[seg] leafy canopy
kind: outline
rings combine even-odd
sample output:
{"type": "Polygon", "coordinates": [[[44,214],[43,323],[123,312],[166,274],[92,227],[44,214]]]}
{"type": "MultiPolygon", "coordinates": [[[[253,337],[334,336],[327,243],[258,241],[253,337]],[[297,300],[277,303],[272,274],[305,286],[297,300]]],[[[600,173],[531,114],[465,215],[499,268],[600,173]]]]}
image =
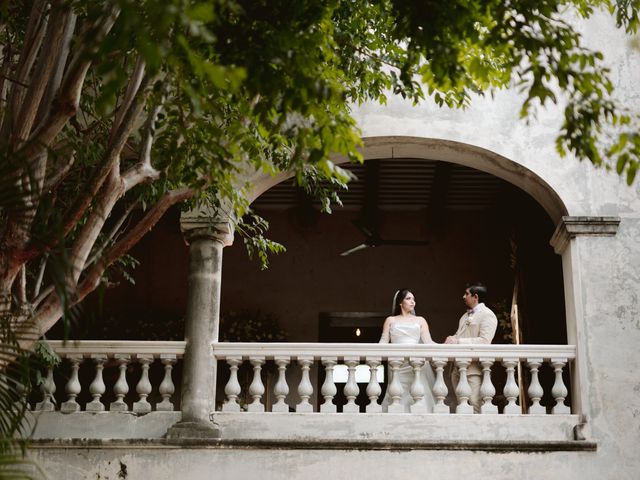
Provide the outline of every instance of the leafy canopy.
{"type": "Polygon", "coordinates": [[[300,187],[322,198],[325,210],[340,199],[336,192],[350,177],[329,159],[337,154],[359,162],[361,139],[350,109],[356,104],[372,101],[385,102],[389,95],[399,95],[414,102],[431,101],[446,108],[464,108],[477,96],[512,87],[523,93],[522,117],[530,117],[542,104],[557,103],[564,108],[564,121],[557,139],[557,151],[619,171],[631,184],[638,168],[640,149],[636,114],[613,102],[612,84],[600,53],[585,48],[573,22],[603,9],[614,15],[619,27],[635,34],[638,24],[638,0],[513,0],[459,1],[361,0],[296,1],[236,0],[201,1],[187,0],[34,0],[33,2],[1,2],[0,123],[0,295],[18,298],[9,310],[33,313],[22,317],[39,335],[108,277],[107,268],[132,266],[128,251],[171,205],[183,202],[186,209],[203,204],[240,219],[237,229],[247,237],[247,246],[266,264],[266,251],[283,249],[263,236],[268,224],[250,212],[246,193],[259,174],[293,174],[300,187]]]}

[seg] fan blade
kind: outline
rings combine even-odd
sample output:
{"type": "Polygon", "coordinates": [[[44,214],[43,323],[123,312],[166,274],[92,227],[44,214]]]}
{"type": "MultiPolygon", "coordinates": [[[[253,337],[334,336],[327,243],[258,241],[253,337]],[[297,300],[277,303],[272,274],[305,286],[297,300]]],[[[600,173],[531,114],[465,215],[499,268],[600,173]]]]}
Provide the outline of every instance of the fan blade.
{"type": "Polygon", "coordinates": [[[339,254],[342,256],[347,256],[353,253],[364,249],[369,247],[370,245],[364,243],[345,251],[339,254]]]}
{"type": "Polygon", "coordinates": [[[362,220],[355,220],[351,221],[356,227],[365,237],[369,237],[373,236],[373,233],[371,229],[366,226],[364,222],[360,221],[362,220]]]}
{"type": "Polygon", "coordinates": [[[408,246],[421,246],[428,245],[430,242],[427,240],[393,240],[381,239],[378,245],[385,245],[408,246]]]}

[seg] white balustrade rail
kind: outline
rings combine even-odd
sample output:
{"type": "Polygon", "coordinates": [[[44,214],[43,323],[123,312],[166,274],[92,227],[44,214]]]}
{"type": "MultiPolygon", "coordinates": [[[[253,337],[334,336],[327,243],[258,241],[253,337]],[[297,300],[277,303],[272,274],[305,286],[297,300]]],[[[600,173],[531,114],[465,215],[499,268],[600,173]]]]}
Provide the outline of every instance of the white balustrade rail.
{"type": "MultiPolygon", "coordinates": [[[[361,407],[355,402],[360,393],[366,393],[368,401],[364,409],[368,414],[381,412],[382,388],[377,369],[385,361],[393,379],[387,387],[391,395],[390,412],[404,412],[401,404],[402,386],[393,372],[409,364],[416,375],[409,391],[414,401],[411,412],[421,412],[419,405],[427,387],[421,384],[419,371],[427,361],[433,368],[436,379],[432,389],[435,404],[433,413],[449,414],[451,409],[444,399],[457,402],[452,409],[457,413],[469,413],[473,411],[469,401],[471,391],[466,376],[467,367],[474,361],[483,371],[480,393],[482,398],[481,414],[498,414],[496,382],[491,370],[502,369],[501,376],[503,380],[501,412],[507,414],[521,414],[523,410],[519,404],[518,367],[526,380],[527,414],[568,414],[572,412],[565,402],[569,391],[562,377],[576,357],[576,346],[552,345],[432,345],[281,343],[219,343],[211,344],[216,361],[228,364],[228,378],[218,378],[218,384],[224,383],[225,400],[220,409],[224,412],[238,412],[244,409],[250,412],[305,412],[336,413],[339,409],[344,413],[358,413],[361,407]],[[452,363],[458,370],[460,377],[454,396],[450,395],[447,368],[452,363]],[[270,393],[265,385],[265,367],[267,362],[274,367],[276,379],[270,393]],[[346,381],[342,387],[334,379],[334,371],[337,365],[344,365],[348,373],[346,381]],[[369,372],[366,386],[356,381],[356,367],[366,364],[369,372]],[[546,364],[547,374],[552,369],[553,383],[544,388],[539,379],[539,372],[546,364]],[[251,381],[242,386],[237,375],[242,364],[251,369],[251,381]],[[324,383],[315,390],[312,378],[318,369],[324,370],[324,383]],[[345,399],[343,405],[335,405],[339,387],[345,399]],[[266,393],[274,396],[269,408],[265,408],[266,393]],[[541,405],[541,399],[546,394],[547,399],[552,398],[552,405],[541,405]],[[315,397],[320,398],[319,407],[315,406],[315,397]],[[240,398],[249,399],[242,407],[240,398]],[[292,376],[301,378],[293,383],[292,376]]],[[[67,363],[65,376],[57,375],[50,368],[41,389],[41,400],[35,404],[35,410],[69,413],[83,410],[94,412],[106,411],[143,413],[174,410],[172,398],[176,389],[172,373],[173,366],[184,356],[185,342],[143,341],[94,341],[68,342],[50,341],[55,352],[67,363]],[[149,369],[153,362],[162,364],[165,376],[155,385],[150,384],[149,369]],[[81,385],[79,370],[83,363],[91,369],[90,379],[81,385]],[[105,365],[116,379],[105,386],[104,375],[105,365]],[[162,398],[152,406],[148,397],[153,391],[162,398]],[[77,400],[81,393],[92,396],[83,406],[77,400]],[[56,392],[65,392],[64,400],[55,405],[56,392]]]]}
{"type": "Polygon", "coordinates": [[[53,411],[57,409],[54,397],[57,390],[62,387],[66,394],[66,400],[60,403],[59,410],[64,413],[72,413],[82,410],[78,397],[83,391],[88,391],[93,398],[84,405],[84,410],[92,412],[110,411],[121,412],[148,413],[154,408],[147,398],[155,388],[162,399],[155,404],[156,411],[173,411],[174,406],[171,400],[176,388],[172,376],[173,365],[184,356],[185,342],[147,341],[92,341],[72,342],[50,341],[51,346],[64,362],[69,362],[69,372],[62,385],[57,386],[54,380],[53,368],[49,368],[44,382],[41,387],[42,401],[36,403],[35,411],[53,411]],[[105,366],[117,369],[117,380],[113,383],[110,395],[114,400],[107,405],[103,398],[107,390],[103,376],[105,366]],[[164,369],[163,380],[157,385],[151,385],[149,374],[150,366],[155,362],[161,363],[164,369]],[[79,370],[84,362],[92,365],[91,381],[89,385],[81,385],[79,370]],[[133,402],[131,408],[124,400],[125,396],[135,388],[137,400],[133,402]],[[130,371],[136,363],[141,367],[132,376],[130,371]]]}
{"type": "MultiPolygon", "coordinates": [[[[496,391],[491,368],[500,364],[504,370],[505,383],[502,393],[504,397],[502,409],[503,414],[522,414],[523,409],[518,403],[521,391],[517,381],[519,367],[526,379],[527,414],[571,414],[571,409],[565,402],[569,391],[563,379],[563,373],[576,357],[576,346],[554,345],[423,345],[283,343],[213,343],[214,357],[229,366],[229,374],[224,389],[226,398],[221,407],[222,412],[238,412],[245,408],[239,401],[242,393],[251,400],[245,405],[248,412],[265,412],[263,370],[266,361],[272,361],[277,369],[277,380],[273,386],[271,412],[312,412],[316,410],[311,402],[315,391],[309,374],[313,366],[325,371],[325,380],[318,393],[323,400],[319,407],[320,413],[333,413],[338,410],[334,400],[339,390],[333,375],[336,365],[346,365],[349,376],[342,390],[346,401],[342,408],[342,413],[358,413],[360,409],[355,400],[363,387],[369,400],[364,410],[369,414],[383,411],[380,404],[382,389],[377,376],[378,366],[386,360],[392,379],[388,387],[392,399],[388,412],[403,412],[404,408],[400,403],[403,388],[394,372],[406,364],[413,368],[415,375],[410,391],[414,401],[411,412],[422,412],[419,404],[424,395],[424,385],[421,385],[419,372],[426,361],[432,365],[436,377],[432,392],[435,400],[434,413],[449,414],[451,409],[445,402],[449,392],[445,378],[445,367],[451,362],[458,370],[460,379],[455,390],[455,413],[473,413],[473,408],[469,403],[471,389],[467,381],[467,368],[474,362],[482,368],[482,378],[480,392],[482,402],[480,414],[496,414],[500,411],[495,403],[496,391]],[[539,378],[539,371],[546,363],[553,371],[553,384],[546,389],[553,399],[553,405],[549,405],[549,412],[540,402],[545,392],[539,378]],[[248,362],[253,369],[252,382],[243,389],[238,377],[239,368],[248,362]],[[367,365],[370,372],[366,387],[357,385],[355,374],[357,365],[367,365]],[[299,371],[300,381],[290,386],[287,373],[295,367],[299,371]],[[293,388],[298,392],[295,405],[286,402],[293,388]]],[[[225,380],[218,377],[218,383],[225,380]]]]}

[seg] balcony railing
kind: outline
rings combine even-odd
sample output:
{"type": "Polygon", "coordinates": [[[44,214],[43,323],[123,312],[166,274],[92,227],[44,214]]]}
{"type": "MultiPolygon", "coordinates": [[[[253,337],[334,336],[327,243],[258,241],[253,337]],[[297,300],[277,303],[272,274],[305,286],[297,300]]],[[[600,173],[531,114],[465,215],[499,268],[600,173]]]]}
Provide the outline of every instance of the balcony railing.
{"type": "MultiPolygon", "coordinates": [[[[579,412],[571,412],[570,373],[577,352],[574,346],[546,345],[419,345],[284,343],[218,343],[211,346],[217,374],[217,387],[209,399],[216,407],[209,416],[221,433],[223,445],[262,445],[329,448],[448,448],[544,450],[594,450],[594,442],[580,442],[582,421],[579,412]],[[410,365],[415,373],[428,362],[435,372],[435,383],[430,386],[436,403],[432,412],[416,406],[425,392],[416,374],[410,388],[414,408],[406,415],[398,397],[406,387],[388,380],[387,373],[410,365]],[[464,381],[466,368],[473,362],[482,367],[481,412],[476,415],[469,404],[470,386],[464,381]],[[390,391],[389,413],[383,413],[382,399],[385,389],[390,391]],[[460,378],[454,393],[450,370],[459,370],[460,378]],[[340,368],[345,378],[337,379],[340,368]]],[[[136,438],[165,443],[167,431],[182,418],[180,399],[185,342],[84,341],[76,343],[50,342],[63,361],[61,365],[47,372],[40,392],[33,392],[29,399],[34,419],[33,439],[41,442],[87,440],[126,441],[136,438]]]]}
{"type": "Polygon", "coordinates": [[[62,360],[62,365],[55,369],[50,367],[41,386],[41,400],[35,404],[34,411],[50,411],[59,410],[64,413],[73,413],[83,410],[91,412],[131,412],[143,414],[153,411],[174,411],[172,399],[176,389],[172,373],[173,367],[184,356],[185,342],[143,341],[93,341],[71,342],[50,341],[52,347],[62,360]],[[164,370],[160,381],[153,385],[149,374],[151,366],[158,364],[164,370]],[[66,392],[66,399],[61,402],[56,401],[56,392],[66,392]],[[151,404],[148,398],[153,391],[161,400],[151,404]],[[81,402],[80,397],[89,393],[91,401],[81,402]],[[110,373],[109,378],[115,380],[105,383],[105,369],[110,373]],[[135,391],[135,398],[129,402],[125,402],[125,397],[130,400],[135,391]],[[79,375],[82,367],[84,375],[79,375]]]}
{"type": "Polygon", "coordinates": [[[214,358],[227,363],[229,370],[228,379],[224,388],[225,398],[220,408],[222,412],[289,412],[350,413],[380,413],[382,388],[378,373],[380,364],[386,361],[392,380],[387,387],[391,392],[388,412],[401,412],[403,407],[399,404],[403,389],[394,373],[404,365],[411,365],[416,375],[411,387],[411,394],[415,405],[420,405],[426,385],[421,385],[419,371],[426,362],[431,364],[435,373],[435,383],[431,391],[436,402],[432,413],[417,408],[411,412],[443,414],[474,412],[468,401],[471,392],[466,376],[467,367],[474,361],[482,366],[481,405],[480,414],[523,414],[538,415],[571,413],[570,406],[566,404],[569,393],[563,375],[575,360],[575,347],[555,345],[397,345],[388,344],[218,343],[214,345],[214,358]],[[267,362],[272,362],[276,371],[272,392],[275,402],[264,402],[268,392],[265,384],[263,370],[267,362]],[[446,373],[448,364],[458,369],[460,379],[455,390],[455,397],[450,395],[451,384],[446,373]],[[333,372],[340,365],[345,365],[349,376],[339,390],[333,372]],[[239,381],[238,372],[243,364],[253,371],[250,383],[239,381]],[[324,372],[324,380],[319,389],[314,389],[311,372],[315,369],[324,372]],[[366,365],[368,375],[365,382],[356,382],[356,369],[366,365]],[[521,391],[518,380],[517,368],[521,368],[520,377],[527,380],[526,392],[521,391]],[[499,396],[503,405],[496,405],[496,383],[504,383],[499,396]],[[364,406],[356,405],[356,399],[365,392],[368,400],[364,406]],[[545,380],[551,379],[552,383],[543,385],[539,376],[542,369],[546,370],[545,380]],[[324,399],[316,408],[312,401],[315,396],[324,399]],[[345,402],[341,405],[335,405],[340,392],[345,402]],[[293,377],[301,377],[294,386],[290,383],[293,377]],[[518,403],[526,394],[525,408],[518,403]],[[444,402],[448,398],[456,404],[451,407],[444,402]],[[550,400],[542,404],[543,397],[550,400]],[[296,396],[295,404],[290,400],[296,396]],[[240,402],[241,397],[249,401],[240,402]]]}
{"type": "MultiPolygon", "coordinates": [[[[422,345],[283,343],[221,343],[213,343],[213,353],[217,361],[228,366],[228,373],[220,367],[218,378],[219,391],[224,393],[218,402],[220,412],[255,412],[380,413],[383,387],[378,371],[384,362],[393,379],[393,372],[409,363],[417,374],[410,393],[417,405],[424,394],[417,372],[428,361],[436,374],[432,390],[435,404],[432,414],[473,413],[468,401],[470,391],[465,371],[472,361],[482,366],[483,373],[481,389],[482,405],[480,413],[521,415],[570,414],[568,383],[563,379],[575,358],[575,346],[545,345],[422,345]],[[459,369],[460,380],[452,396],[447,366],[459,369]],[[342,365],[346,366],[348,374],[344,383],[334,381],[334,371],[342,365]],[[245,370],[250,369],[250,382],[240,380],[238,374],[243,365],[245,370]],[[368,371],[364,384],[357,381],[356,370],[364,368],[368,371]],[[527,385],[518,385],[518,368],[527,385]],[[366,393],[366,405],[358,405],[362,398],[366,393]],[[316,384],[324,376],[322,386],[316,384]]],[[[173,378],[173,368],[184,354],[185,342],[84,341],[76,343],[50,342],[63,361],[59,374],[49,370],[41,389],[41,397],[32,403],[34,410],[71,413],[83,410],[94,412],[131,412],[141,414],[157,411],[174,411],[177,380],[173,378]],[[104,380],[105,368],[110,372],[109,381],[104,380]],[[153,365],[157,374],[148,375],[153,365]],[[78,375],[82,366],[84,374],[78,375]],[[63,390],[66,398],[60,398],[63,390]]],[[[398,406],[402,387],[392,381],[387,387],[392,392],[389,412],[398,406]]]]}

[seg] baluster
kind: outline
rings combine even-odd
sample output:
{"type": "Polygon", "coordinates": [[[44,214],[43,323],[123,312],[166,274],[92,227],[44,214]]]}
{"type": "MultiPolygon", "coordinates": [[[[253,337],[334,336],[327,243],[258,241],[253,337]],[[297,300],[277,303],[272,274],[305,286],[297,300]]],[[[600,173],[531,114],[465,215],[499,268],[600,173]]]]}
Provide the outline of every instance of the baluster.
{"type": "Polygon", "coordinates": [[[414,378],[410,388],[410,393],[413,398],[413,403],[410,407],[411,413],[427,413],[426,405],[424,402],[425,388],[422,381],[421,374],[421,370],[425,362],[425,358],[414,358],[410,358],[410,363],[413,369],[414,374],[414,378]]]}
{"type": "Polygon", "coordinates": [[[343,413],[359,413],[359,406],[354,402],[359,393],[359,387],[356,381],[355,376],[356,367],[359,363],[359,357],[345,357],[344,361],[348,368],[348,379],[344,388],[344,394],[348,402],[343,407],[343,413]]]}
{"type": "Polygon", "coordinates": [[[89,390],[93,398],[93,400],[86,404],[86,411],[95,412],[105,411],[105,406],[101,401],[101,397],[104,393],[106,389],[103,379],[103,374],[104,364],[107,359],[106,355],[98,354],[92,354],[91,357],[95,364],[95,370],[96,370],[94,379],[90,385],[89,390]]]}
{"type": "Polygon", "coordinates": [[[47,376],[45,380],[41,386],[41,390],[43,394],[43,401],[36,403],[36,411],[55,411],[55,400],[53,396],[55,394],[56,388],[55,383],[53,377],[53,368],[48,366],[47,372],[47,376]]]}
{"type": "Polygon", "coordinates": [[[79,381],[78,374],[80,363],[82,360],[82,355],[68,355],[67,359],[70,361],[71,373],[68,381],[65,386],[65,391],[68,396],[68,400],[62,403],[60,410],[63,413],[72,413],[80,410],[80,406],[76,400],[77,396],[81,391],[81,385],[79,381]]]}
{"type": "Polygon", "coordinates": [[[388,387],[390,396],[392,401],[388,406],[388,413],[404,413],[405,411],[402,401],[403,388],[399,378],[398,370],[404,364],[404,358],[400,357],[391,357],[387,360],[391,369],[391,375],[392,377],[388,387]]]}
{"type": "Polygon", "coordinates": [[[159,392],[162,398],[162,401],[156,405],[156,411],[174,411],[174,406],[170,399],[175,392],[175,386],[172,377],[172,373],[173,365],[176,363],[177,359],[176,355],[162,354],[160,356],[161,361],[164,366],[164,376],[159,388],[159,392]]]}
{"type": "Polygon", "coordinates": [[[529,408],[529,413],[534,415],[538,414],[546,414],[546,408],[539,403],[544,393],[543,389],[539,381],[538,372],[543,360],[542,358],[530,358],[526,360],[530,369],[531,377],[531,381],[527,392],[532,403],[529,408]]]}
{"type": "Polygon", "coordinates": [[[491,379],[491,368],[495,360],[494,358],[486,358],[480,359],[483,369],[483,378],[480,390],[480,393],[483,403],[480,408],[480,414],[498,414],[498,407],[492,403],[492,400],[495,395],[496,391],[491,379]]]}
{"type": "Polygon", "coordinates": [[[275,357],[274,360],[278,368],[278,379],[274,387],[274,394],[276,398],[276,403],[272,405],[271,412],[288,413],[290,407],[286,404],[285,399],[289,392],[289,387],[286,380],[286,368],[290,361],[288,357],[275,357]]]}
{"type": "Polygon", "coordinates": [[[467,379],[467,368],[471,362],[471,358],[457,358],[455,362],[458,368],[459,377],[458,384],[455,390],[456,395],[458,399],[458,404],[456,408],[456,414],[473,414],[473,406],[468,402],[472,392],[467,379]]]}
{"type": "Polygon", "coordinates": [[[143,414],[151,412],[152,408],[150,403],[148,402],[147,397],[152,392],[152,387],[149,378],[149,369],[150,365],[153,361],[153,356],[149,355],[137,355],[137,360],[141,367],[141,377],[136,387],[136,391],[139,397],[139,400],[133,403],[133,412],[143,414]]]}
{"type": "Polygon", "coordinates": [[[307,356],[298,357],[298,362],[301,367],[302,373],[302,377],[297,390],[301,400],[296,406],[296,412],[313,412],[313,406],[309,403],[309,399],[313,393],[313,387],[310,381],[309,374],[310,365],[313,363],[313,357],[307,356]]]}
{"type": "Polygon", "coordinates": [[[227,400],[222,407],[222,411],[229,412],[240,412],[240,406],[237,400],[241,392],[241,387],[238,378],[238,368],[242,361],[242,357],[227,357],[227,363],[230,368],[230,376],[225,388],[225,393],[227,396],[227,400]]]}
{"type": "Polygon", "coordinates": [[[115,359],[118,364],[119,376],[113,388],[114,393],[116,397],[115,401],[110,403],[109,411],[118,412],[128,411],[128,406],[123,400],[125,396],[129,391],[129,388],[126,377],[126,373],[131,357],[129,354],[116,354],[115,359]]]}
{"type": "Polygon", "coordinates": [[[436,377],[433,388],[433,393],[435,398],[434,413],[450,413],[450,408],[443,402],[448,393],[448,389],[444,380],[443,371],[448,359],[440,357],[435,357],[431,360],[435,370],[436,377]]]}
{"type": "Polygon", "coordinates": [[[370,379],[366,389],[366,393],[369,399],[369,402],[366,407],[366,413],[378,413],[382,412],[382,408],[378,401],[381,394],[382,390],[377,377],[378,367],[381,362],[381,357],[374,357],[372,358],[367,358],[366,361],[369,366],[370,372],[370,379]]]}
{"type": "Polygon", "coordinates": [[[249,387],[249,394],[253,400],[247,407],[247,411],[252,412],[265,412],[264,406],[261,402],[261,399],[265,391],[265,389],[261,377],[261,372],[262,366],[265,362],[264,357],[249,357],[250,362],[253,366],[253,379],[249,387]]]}
{"type": "Polygon", "coordinates": [[[504,408],[504,414],[520,414],[521,412],[520,406],[515,403],[519,395],[519,389],[515,379],[515,368],[518,363],[518,359],[512,358],[504,358],[502,362],[506,369],[507,374],[507,378],[504,390],[504,395],[509,403],[504,408]]]}
{"type": "Polygon", "coordinates": [[[570,414],[571,412],[570,407],[564,404],[568,391],[564,383],[562,376],[563,369],[567,362],[567,358],[552,358],[551,363],[554,369],[555,375],[555,380],[552,389],[552,395],[557,403],[552,410],[552,414],[570,414]]]}
{"type": "Polygon", "coordinates": [[[333,403],[333,399],[337,393],[337,388],[334,381],[334,368],[337,362],[337,357],[322,357],[322,363],[325,368],[325,379],[321,388],[321,393],[324,399],[323,403],[320,407],[320,412],[325,413],[337,413],[337,406],[333,403]]]}

